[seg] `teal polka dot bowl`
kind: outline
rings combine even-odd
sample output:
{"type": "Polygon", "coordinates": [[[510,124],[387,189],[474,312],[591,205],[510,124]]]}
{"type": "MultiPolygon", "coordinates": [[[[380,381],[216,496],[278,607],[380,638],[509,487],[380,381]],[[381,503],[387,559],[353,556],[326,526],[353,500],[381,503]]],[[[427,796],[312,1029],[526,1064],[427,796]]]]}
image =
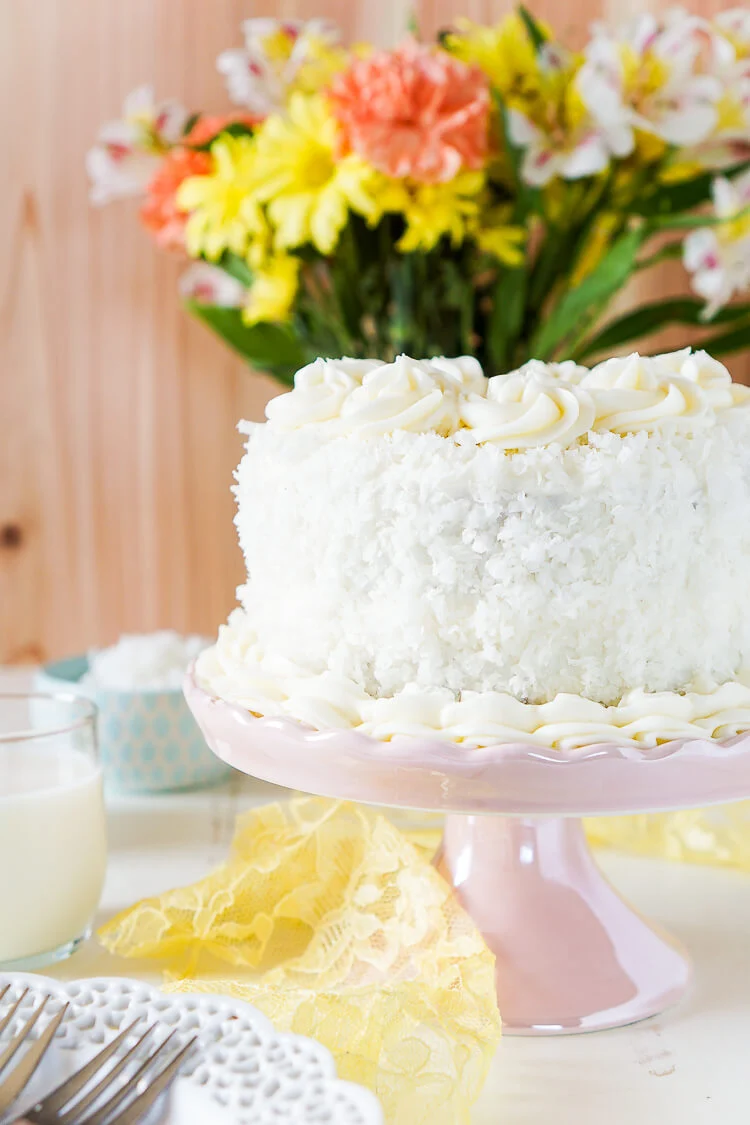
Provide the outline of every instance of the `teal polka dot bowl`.
{"type": "Polygon", "coordinates": [[[86,656],[77,656],[45,665],[36,676],[36,689],[43,692],[78,691],[95,700],[99,709],[98,731],[100,755],[106,788],[109,792],[140,793],[174,791],[211,786],[219,783],[231,775],[231,770],[209,750],[180,690],[156,691],[139,690],[127,691],[96,688],[79,683],[89,669],[86,656]]]}

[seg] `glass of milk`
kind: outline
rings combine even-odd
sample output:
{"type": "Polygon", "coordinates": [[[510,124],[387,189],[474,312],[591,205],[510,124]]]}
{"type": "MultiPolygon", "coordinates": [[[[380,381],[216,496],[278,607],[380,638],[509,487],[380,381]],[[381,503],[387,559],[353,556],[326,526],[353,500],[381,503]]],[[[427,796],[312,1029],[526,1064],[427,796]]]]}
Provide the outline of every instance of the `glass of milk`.
{"type": "Polygon", "coordinates": [[[103,886],[106,864],[106,835],[104,801],[96,741],[96,706],[86,698],[70,695],[0,695],[0,969],[35,969],[70,955],[89,934],[103,886]]]}

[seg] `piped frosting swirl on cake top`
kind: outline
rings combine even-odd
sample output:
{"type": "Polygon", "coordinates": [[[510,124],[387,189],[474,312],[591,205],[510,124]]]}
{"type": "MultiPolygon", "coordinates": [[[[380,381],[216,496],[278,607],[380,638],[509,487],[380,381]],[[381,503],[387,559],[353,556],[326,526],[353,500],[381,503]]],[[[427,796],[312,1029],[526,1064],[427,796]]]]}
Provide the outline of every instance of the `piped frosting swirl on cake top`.
{"type": "Polygon", "coordinates": [[[733,383],[727,368],[704,352],[689,349],[652,357],[630,356],[607,360],[590,369],[571,362],[548,364],[533,360],[517,370],[486,379],[478,362],[469,356],[415,360],[403,355],[390,364],[374,360],[318,360],[297,372],[294,390],[271,400],[266,411],[271,428],[282,432],[314,427],[329,438],[353,433],[365,439],[395,432],[436,433],[464,444],[494,444],[508,451],[555,444],[565,447],[581,442],[589,432],[637,433],[667,429],[688,434],[712,425],[723,412],[750,407],[750,389],[733,383]]]}
{"type": "Polygon", "coordinates": [[[272,427],[279,430],[294,430],[313,425],[332,435],[356,432],[360,437],[371,437],[398,431],[435,432],[448,437],[462,427],[462,406],[472,397],[482,397],[486,392],[486,380],[478,361],[467,356],[450,359],[416,360],[401,356],[391,364],[373,360],[317,360],[296,373],[294,390],[272,400],[267,406],[266,415],[272,427]]]}

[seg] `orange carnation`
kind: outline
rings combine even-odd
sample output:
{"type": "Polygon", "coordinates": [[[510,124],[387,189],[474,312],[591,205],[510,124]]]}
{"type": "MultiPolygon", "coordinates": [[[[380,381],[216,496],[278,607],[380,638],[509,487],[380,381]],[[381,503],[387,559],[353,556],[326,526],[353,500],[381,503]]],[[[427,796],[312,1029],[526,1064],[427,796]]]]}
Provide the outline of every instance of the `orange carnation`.
{"type": "Polygon", "coordinates": [[[146,199],[141,208],[141,219],[148,230],[152,232],[158,245],[166,249],[182,248],[184,244],[184,229],[188,214],[179,209],[176,202],[177,189],[186,178],[209,173],[213,164],[208,153],[181,148],[174,148],[168,153],[146,191],[146,199]]]}
{"type": "Polygon", "coordinates": [[[450,181],[462,169],[479,170],[487,157],[490,96],[487,77],[476,67],[471,67],[439,50],[408,41],[392,51],[382,51],[354,61],[347,70],[336,77],[329,92],[334,111],[341,128],[341,152],[353,151],[388,176],[430,183],[450,181]]]}

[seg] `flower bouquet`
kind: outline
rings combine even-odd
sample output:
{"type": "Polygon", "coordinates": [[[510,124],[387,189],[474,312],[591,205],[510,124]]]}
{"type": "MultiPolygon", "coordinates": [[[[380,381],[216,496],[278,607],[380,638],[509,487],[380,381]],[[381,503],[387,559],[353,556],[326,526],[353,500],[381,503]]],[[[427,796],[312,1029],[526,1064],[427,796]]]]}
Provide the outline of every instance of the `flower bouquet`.
{"type": "Polygon", "coordinates": [[[414,36],[392,50],[341,46],[336,28],[323,19],[301,23],[252,18],[244,24],[245,46],[222,53],[217,61],[237,110],[220,116],[189,112],[174,101],[157,104],[146,87],[129,95],[123,120],[105,126],[87,158],[94,202],[140,194],[142,221],[159,245],[193,259],[180,284],[187,306],[251,364],[285,381],[316,355],[391,358],[402,350],[418,356],[473,354],[490,373],[515,367],[529,358],[584,360],[675,324],[713,327],[703,342],[716,355],[750,346],[750,304],[730,301],[750,284],[750,10],[737,8],[708,21],[680,10],[637,18],[620,29],[596,25],[582,53],[572,52],[556,40],[550,27],[522,8],[492,28],[460,19],[429,45],[414,36]],[[696,297],[666,298],[617,314],[611,306],[629,278],[672,256],[684,259],[696,297]]]}

